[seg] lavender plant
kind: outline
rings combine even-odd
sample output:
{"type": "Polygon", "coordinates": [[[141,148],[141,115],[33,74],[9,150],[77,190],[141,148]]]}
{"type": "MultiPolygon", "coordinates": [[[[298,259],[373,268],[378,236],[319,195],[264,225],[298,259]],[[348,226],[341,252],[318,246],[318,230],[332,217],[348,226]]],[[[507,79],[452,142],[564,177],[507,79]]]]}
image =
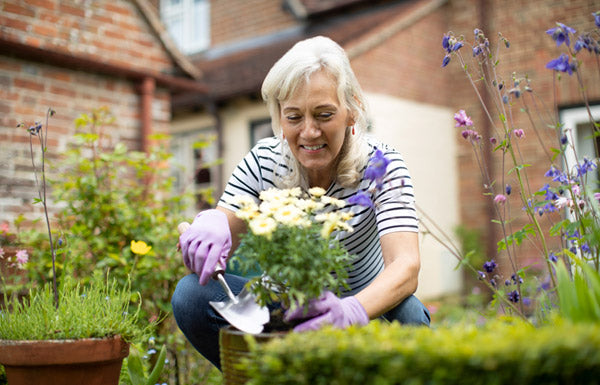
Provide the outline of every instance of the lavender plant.
{"type": "MultiPolygon", "coordinates": [[[[562,312],[567,296],[572,301],[582,300],[569,307],[591,306],[600,309],[600,287],[581,285],[581,281],[596,282],[600,268],[600,229],[599,190],[587,178],[598,167],[598,158],[589,159],[577,153],[572,130],[559,122],[557,113],[543,114],[538,107],[545,102],[535,91],[530,78],[513,73],[507,78],[501,77],[500,48],[510,49],[510,42],[500,34],[495,50],[483,31],[475,29],[472,43],[450,32],[443,36],[442,45],[445,52],[441,67],[449,65],[453,60],[459,63],[479,100],[485,117],[492,129],[492,136],[484,139],[466,110],[459,110],[454,117],[461,136],[470,144],[482,176],[484,195],[491,200],[501,237],[497,245],[497,256],[492,256],[478,269],[468,264],[468,260],[441,230],[423,213],[426,230],[442,242],[461,262],[473,270],[494,293],[494,301],[512,313],[527,317],[526,307],[531,301],[530,293],[524,293],[524,279],[529,268],[519,256],[520,247],[526,240],[532,245],[545,264],[549,280],[542,285],[543,291],[538,303],[543,318],[546,310],[559,305],[562,312]],[[547,161],[544,184],[540,186],[529,170],[535,170],[526,158],[523,143],[527,134],[536,137],[546,156],[547,161]],[[501,166],[500,176],[493,178],[486,151],[492,151],[501,166]],[[547,140],[541,132],[545,125],[554,130],[554,144],[547,148],[547,140]],[[525,114],[529,127],[525,129],[518,125],[519,113],[525,114]],[[556,265],[560,258],[567,267],[557,276],[556,265]],[[522,208],[525,218],[520,217],[510,206],[515,204],[522,208]],[[507,264],[510,278],[503,276],[499,264],[507,264]],[[567,294],[567,288],[576,286],[579,297],[567,294]],[[490,103],[482,95],[483,87],[488,92],[490,103]],[[468,45],[471,49],[470,55],[462,55],[468,45]],[[551,293],[557,287],[558,301],[551,293]],[[575,162],[569,160],[569,153],[574,154],[575,162]],[[568,270],[571,281],[564,281],[568,270]],[[548,116],[551,121],[537,119],[548,116]],[[489,148],[483,140],[489,140],[489,148]]],[[[597,155],[597,138],[600,134],[600,126],[592,115],[584,81],[582,61],[578,57],[587,51],[600,64],[600,51],[599,30],[577,34],[576,30],[561,23],[545,32],[565,51],[545,65],[558,80],[564,74],[576,79],[593,130],[592,141],[597,155]]],[[[600,29],[600,11],[593,14],[596,26],[600,29]]],[[[600,310],[595,318],[600,320],[600,310]]]]}

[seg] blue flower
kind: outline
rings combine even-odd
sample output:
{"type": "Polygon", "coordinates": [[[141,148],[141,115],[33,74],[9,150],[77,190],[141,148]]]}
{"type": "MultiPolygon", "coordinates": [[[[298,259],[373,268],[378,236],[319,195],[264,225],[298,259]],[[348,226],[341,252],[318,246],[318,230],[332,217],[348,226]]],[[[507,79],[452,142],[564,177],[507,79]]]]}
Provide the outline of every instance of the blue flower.
{"type": "Polygon", "coordinates": [[[379,186],[380,188],[382,179],[384,177],[389,161],[384,155],[381,150],[377,149],[375,153],[371,158],[369,162],[369,165],[365,171],[364,177],[369,180],[373,181],[377,181],[378,188],[379,186]]]}
{"type": "Polygon", "coordinates": [[[596,165],[586,157],[584,157],[584,159],[581,165],[577,166],[577,168],[578,176],[582,176],[586,174],[587,172],[592,170],[596,168],[596,165]]]}
{"type": "Polygon", "coordinates": [[[508,293],[508,298],[511,302],[515,303],[519,302],[519,296],[520,298],[518,291],[514,290],[513,291],[508,293]]]}
{"type": "Polygon", "coordinates": [[[600,11],[593,13],[592,14],[593,18],[594,17],[595,24],[599,29],[600,27],[600,11]]]}
{"type": "Polygon", "coordinates": [[[512,188],[510,184],[506,184],[505,190],[506,194],[506,195],[510,195],[512,191],[512,188]]]}
{"type": "Polygon", "coordinates": [[[442,66],[443,67],[447,66],[449,64],[450,60],[450,55],[445,55],[443,59],[442,66]]]}
{"type": "Polygon", "coordinates": [[[561,72],[566,72],[570,75],[572,75],[574,69],[576,69],[576,63],[569,63],[569,59],[567,55],[563,53],[560,57],[552,60],[546,64],[546,68],[561,72]]]}
{"type": "Polygon", "coordinates": [[[442,41],[442,46],[445,50],[449,52],[450,50],[450,45],[449,40],[450,42],[450,36],[448,35],[444,35],[442,41]]]}
{"type": "Polygon", "coordinates": [[[457,51],[464,46],[464,43],[462,42],[458,42],[454,44],[451,50],[455,52],[456,51],[457,51]]]}
{"type": "Polygon", "coordinates": [[[365,192],[358,192],[347,200],[349,204],[353,204],[368,207],[374,208],[373,202],[372,201],[369,195],[365,192]]]}
{"type": "Polygon", "coordinates": [[[523,279],[521,278],[516,274],[512,274],[511,277],[513,283],[515,284],[519,283],[523,283],[523,279]]]}
{"type": "Polygon", "coordinates": [[[580,247],[581,252],[584,253],[588,254],[592,251],[587,243],[583,243],[580,247]]]}
{"type": "Polygon", "coordinates": [[[551,35],[553,40],[556,41],[557,47],[564,43],[568,46],[570,46],[569,34],[573,34],[576,33],[576,30],[567,26],[562,23],[557,23],[557,27],[550,29],[545,32],[550,35],[551,35]]]}
{"type": "Polygon", "coordinates": [[[544,197],[546,201],[553,201],[559,198],[559,197],[555,192],[551,191],[551,188],[549,184],[545,184],[539,191],[541,192],[545,192],[544,197]]]}
{"type": "Polygon", "coordinates": [[[556,263],[558,261],[558,257],[556,256],[554,252],[550,252],[548,256],[549,260],[554,263],[556,263]]]}
{"type": "Polygon", "coordinates": [[[561,145],[566,145],[568,143],[568,139],[566,135],[564,134],[563,134],[560,139],[561,145]]]}
{"type": "Polygon", "coordinates": [[[484,270],[489,273],[492,273],[497,266],[496,262],[492,259],[492,260],[485,262],[483,265],[484,270]]]}

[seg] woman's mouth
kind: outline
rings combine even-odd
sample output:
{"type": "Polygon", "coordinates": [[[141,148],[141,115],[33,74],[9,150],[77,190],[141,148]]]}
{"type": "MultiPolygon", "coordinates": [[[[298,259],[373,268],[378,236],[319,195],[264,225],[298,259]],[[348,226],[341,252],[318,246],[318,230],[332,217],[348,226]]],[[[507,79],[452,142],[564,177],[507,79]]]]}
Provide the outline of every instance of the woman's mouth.
{"type": "Polygon", "coordinates": [[[321,144],[319,145],[311,145],[313,146],[305,145],[301,145],[300,147],[307,150],[312,151],[316,151],[325,147],[325,144],[321,144]]]}

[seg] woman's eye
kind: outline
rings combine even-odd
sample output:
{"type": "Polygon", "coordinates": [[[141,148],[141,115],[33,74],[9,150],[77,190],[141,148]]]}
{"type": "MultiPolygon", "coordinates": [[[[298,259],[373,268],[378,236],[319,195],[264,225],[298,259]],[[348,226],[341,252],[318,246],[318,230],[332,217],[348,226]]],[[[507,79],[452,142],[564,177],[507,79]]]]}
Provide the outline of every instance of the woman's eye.
{"type": "Polygon", "coordinates": [[[289,121],[297,121],[301,118],[300,117],[299,115],[290,115],[285,118],[289,121]]]}
{"type": "Polygon", "coordinates": [[[319,119],[324,120],[330,119],[333,115],[334,114],[329,112],[325,112],[323,113],[319,113],[318,116],[319,119]]]}

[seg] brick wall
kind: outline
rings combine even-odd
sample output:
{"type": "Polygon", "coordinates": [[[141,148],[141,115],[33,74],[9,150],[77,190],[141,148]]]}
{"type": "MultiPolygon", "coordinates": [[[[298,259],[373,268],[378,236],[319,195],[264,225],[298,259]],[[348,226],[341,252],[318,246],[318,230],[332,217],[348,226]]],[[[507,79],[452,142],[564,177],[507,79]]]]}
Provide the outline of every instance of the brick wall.
{"type": "MultiPolygon", "coordinates": [[[[10,220],[19,213],[27,213],[30,218],[40,218],[40,207],[29,207],[36,194],[29,152],[28,134],[23,130],[15,128],[20,121],[28,125],[44,120],[46,110],[51,106],[57,114],[51,119],[48,140],[48,157],[53,160],[64,151],[74,132],[74,119],[81,114],[106,105],[117,119],[106,131],[114,141],[122,141],[131,149],[140,149],[140,85],[126,79],[73,70],[8,56],[0,56],[0,222],[10,220]]],[[[168,71],[172,66],[170,59],[131,1],[20,1],[6,0],[0,6],[1,36],[50,50],[62,50],[113,63],[129,64],[134,67],[168,71]]],[[[155,93],[152,107],[153,131],[168,132],[170,123],[170,96],[167,90],[158,87],[155,93]]]]}
{"type": "Polygon", "coordinates": [[[282,4],[282,0],[210,0],[211,18],[211,45],[215,46],[255,37],[266,35],[295,26],[297,23],[289,11],[284,10],[282,4]]]}
{"type": "Polygon", "coordinates": [[[0,31],[4,37],[26,43],[32,46],[87,56],[100,61],[156,71],[169,71],[172,67],[172,62],[154,35],[133,1],[121,0],[112,1],[104,0],[94,1],[86,0],[3,0],[0,6],[0,31]]]}
{"type": "Polygon", "coordinates": [[[440,36],[445,32],[444,13],[440,10],[428,15],[409,27],[402,30],[378,46],[364,53],[352,61],[353,68],[361,85],[365,91],[390,95],[418,102],[441,105],[449,104],[445,75],[439,68],[442,60],[438,59],[440,48],[440,36]]]}
{"type": "MultiPolygon", "coordinates": [[[[527,75],[537,96],[537,105],[543,112],[542,104],[553,106],[553,72],[545,68],[547,62],[559,56],[564,50],[556,47],[555,43],[545,31],[555,26],[555,22],[562,22],[580,31],[595,29],[591,13],[600,9],[590,1],[581,0],[532,2],[521,0],[500,1],[484,1],[489,22],[485,32],[494,48],[498,45],[497,33],[501,32],[510,42],[510,49],[500,48],[500,62],[497,68],[497,75],[509,83],[514,70],[519,78],[527,75]]],[[[536,191],[550,180],[542,176],[549,167],[549,162],[525,113],[520,111],[524,99],[528,108],[532,109],[541,139],[547,145],[554,145],[555,131],[547,127],[540,121],[530,95],[525,95],[512,106],[513,127],[525,129],[526,138],[519,141],[523,162],[532,165],[527,171],[531,190],[536,191]]],[[[461,210],[462,222],[471,228],[484,230],[488,225],[487,208],[483,195],[483,181],[470,145],[456,134],[460,144],[459,162],[462,175],[460,186],[462,203],[461,210]]],[[[464,109],[472,116],[479,129],[483,129],[485,118],[477,100],[463,73],[455,62],[443,70],[449,80],[450,104],[455,110],[464,109]]],[[[470,0],[451,0],[447,7],[447,30],[466,37],[469,42],[473,42],[473,31],[474,27],[485,28],[478,22],[479,2],[470,0]]],[[[595,61],[586,51],[577,56],[583,63],[581,74],[587,87],[588,94],[592,102],[600,102],[600,79],[595,61]]],[[[559,107],[583,103],[575,77],[563,74],[562,79],[556,83],[557,93],[556,103],[559,107]]],[[[497,185],[501,186],[502,158],[498,153],[493,155],[493,175],[497,185]]],[[[511,216],[522,219],[522,205],[518,196],[513,194],[510,199],[511,216]]],[[[521,258],[529,261],[538,259],[541,254],[532,243],[527,243],[521,258]]],[[[519,229],[524,222],[518,219],[512,224],[512,231],[519,229]]],[[[541,219],[547,228],[549,219],[555,221],[560,218],[547,216],[541,219]]],[[[466,58],[471,57],[469,46],[462,49],[466,58]]],[[[516,185],[515,179],[509,177],[504,182],[516,185]]],[[[443,54],[440,48],[435,55],[439,61],[443,54]]],[[[504,170],[505,176],[510,166],[506,166],[504,170]]],[[[496,240],[500,235],[498,230],[495,235],[496,240]]]]}

